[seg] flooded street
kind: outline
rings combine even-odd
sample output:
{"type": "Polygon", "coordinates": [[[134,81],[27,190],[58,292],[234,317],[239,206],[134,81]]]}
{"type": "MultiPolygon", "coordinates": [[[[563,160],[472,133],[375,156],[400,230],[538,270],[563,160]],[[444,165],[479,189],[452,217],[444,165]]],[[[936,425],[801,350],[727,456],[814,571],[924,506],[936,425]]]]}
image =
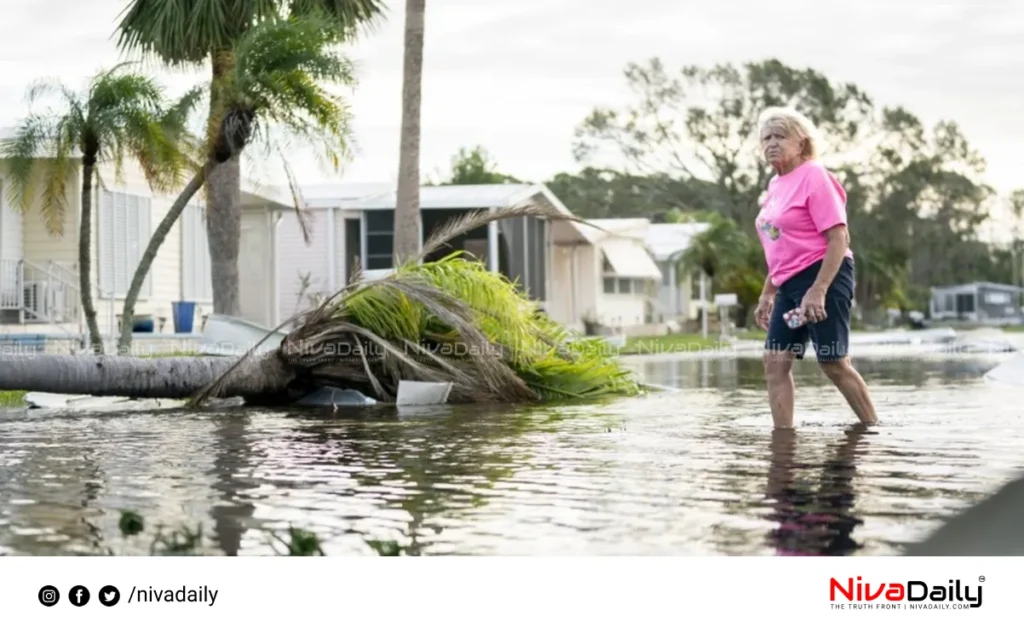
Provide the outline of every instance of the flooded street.
{"type": "Polygon", "coordinates": [[[51,554],[89,553],[97,543],[121,553],[146,553],[155,524],[201,523],[212,553],[255,555],[271,553],[267,530],[294,526],[317,531],[328,555],[373,554],[366,540],[391,540],[417,554],[785,554],[870,555],[899,553],[901,543],[921,538],[944,517],[1011,480],[1024,461],[1024,410],[1011,387],[986,384],[981,375],[1006,355],[968,355],[916,360],[858,360],[884,422],[867,432],[857,427],[844,401],[810,361],[797,364],[797,435],[773,438],[758,358],[662,360],[637,364],[651,381],[680,387],[683,391],[603,404],[517,408],[458,407],[403,416],[362,411],[315,414],[224,411],[185,415],[171,411],[105,414],[9,413],[0,421],[0,554],[51,554]],[[124,542],[117,528],[118,509],[135,509],[147,519],[147,535],[124,542]]]}

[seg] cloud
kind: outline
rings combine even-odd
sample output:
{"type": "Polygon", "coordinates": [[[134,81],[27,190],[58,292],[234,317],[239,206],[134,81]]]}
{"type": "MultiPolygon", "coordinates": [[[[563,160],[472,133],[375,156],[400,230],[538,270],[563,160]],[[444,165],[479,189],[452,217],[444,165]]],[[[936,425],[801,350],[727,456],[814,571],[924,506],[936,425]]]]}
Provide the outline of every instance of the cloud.
{"type": "MultiPolygon", "coordinates": [[[[1021,80],[1024,63],[1024,5],[1007,0],[965,0],[838,3],[798,0],[780,6],[746,2],[682,3],[669,0],[631,0],[628,4],[574,0],[522,0],[512,3],[471,0],[432,0],[427,7],[423,121],[422,173],[444,169],[459,146],[483,144],[497,157],[503,170],[536,180],[575,167],[570,154],[573,128],[598,104],[617,104],[629,98],[621,72],[627,63],[659,56],[671,67],[778,57],[791,65],[815,67],[836,80],[855,82],[883,103],[904,105],[929,122],[952,117],[989,160],[991,180],[1002,187],[1024,186],[1017,168],[1018,146],[1024,138],[1021,80]]],[[[74,86],[119,58],[112,35],[126,0],[92,0],[86,4],[50,0],[8,0],[0,32],[0,125],[9,125],[24,114],[23,87],[36,76],[56,73],[74,86]]],[[[345,180],[392,180],[397,169],[401,95],[403,3],[393,2],[385,23],[350,46],[349,53],[360,67],[360,81],[351,97],[361,154],[346,170],[345,180]]],[[[203,76],[195,74],[165,76],[167,84],[180,91],[203,76]]],[[[323,179],[308,157],[293,157],[295,172],[323,179]]]]}

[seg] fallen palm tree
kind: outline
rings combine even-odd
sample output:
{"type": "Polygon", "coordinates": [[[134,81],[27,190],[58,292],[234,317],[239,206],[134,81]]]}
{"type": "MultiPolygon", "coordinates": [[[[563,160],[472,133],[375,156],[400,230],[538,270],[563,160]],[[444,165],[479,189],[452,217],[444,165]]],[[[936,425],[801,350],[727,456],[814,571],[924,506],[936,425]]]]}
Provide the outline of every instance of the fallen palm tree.
{"type": "Polygon", "coordinates": [[[450,402],[524,402],[640,393],[641,387],[601,341],[578,339],[548,316],[511,281],[456,252],[438,261],[421,263],[423,253],[433,253],[454,237],[492,221],[529,214],[568,219],[562,215],[526,206],[471,214],[442,227],[425,245],[420,256],[383,277],[366,281],[358,271],[352,282],[320,305],[281,325],[295,324],[277,349],[260,355],[248,353],[239,358],[187,357],[151,359],[64,355],[0,356],[0,390],[28,390],[108,396],[159,398],[189,398],[195,406],[210,398],[241,396],[253,404],[285,404],[325,386],[357,390],[384,402],[394,402],[399,381],[451,382],[450,402]]]}

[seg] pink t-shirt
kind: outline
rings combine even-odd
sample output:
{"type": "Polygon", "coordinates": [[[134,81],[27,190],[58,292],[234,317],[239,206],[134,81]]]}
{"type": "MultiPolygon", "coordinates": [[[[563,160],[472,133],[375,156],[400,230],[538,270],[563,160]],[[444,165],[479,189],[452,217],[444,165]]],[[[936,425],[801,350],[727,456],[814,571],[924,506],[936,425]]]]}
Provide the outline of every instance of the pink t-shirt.
{"type": "MultiPolygon", "coordinates": [[[[756,220],[758,235],[763,246],[771,282],[777,287],[810,265],[823,259],[827,249],[828,241],[824,233],[828,228],[846,224],[846,192],[836,177],[817,161],[807,161],[785,175],[775,175],[768,184],[766,199],[756,220]]],[[[848,248],[845,256],[853,258],[853,252],[848,248]]]]}

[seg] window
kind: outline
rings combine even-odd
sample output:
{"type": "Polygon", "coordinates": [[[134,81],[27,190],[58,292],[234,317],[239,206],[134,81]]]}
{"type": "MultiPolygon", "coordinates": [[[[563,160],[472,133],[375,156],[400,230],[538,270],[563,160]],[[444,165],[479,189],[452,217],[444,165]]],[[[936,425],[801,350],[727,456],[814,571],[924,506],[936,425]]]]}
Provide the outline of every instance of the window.
{"type": "Polygon", "coordinates": [[[606,275],[603,279],[603,290],[605,294],[634,295],[640,295],[647,294],[647,288],[649,280],[641,278],[620,277],[612,275],[606,275]]]}
{"type": "Polygon", "coordinates": [[[187,301],[213,301],[211,263],[204,206],[190,204],[183,210],[182,219],[182,298],[187,301]]]}
{"type": "MultiPolygon", "coordinates": [[[[151,211],[149,198],[117,192],[101,190],[99,198],[98,230],[99,244],[99,287],[96,292],[100,298],[112,293],[122,299],[126,294],[143,252],[148,244],[151,234],[151,211]]],[[[140,297],[149,297],[152,292],[152,271],[149,272],[140,292],[140,297]]]]}
{"type": "Polygon", "coordinates": [[[364,212],[366,255],[366,260],[363,267],[367,270],[386,269],[391,268],[393,260],[394,220],[394,210],[376,210],[364,212]]]}

